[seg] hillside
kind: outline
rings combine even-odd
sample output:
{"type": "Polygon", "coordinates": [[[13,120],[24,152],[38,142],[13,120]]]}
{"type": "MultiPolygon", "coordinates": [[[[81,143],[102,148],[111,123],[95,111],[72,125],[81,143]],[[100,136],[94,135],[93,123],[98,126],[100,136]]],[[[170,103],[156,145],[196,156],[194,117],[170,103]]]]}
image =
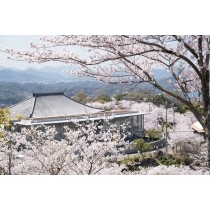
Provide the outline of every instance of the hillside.
{"type": "MultiPolygon", "coordinates": [[[[104,93],[110,96],[112,96],[118,93],[121,93],[139,90],[154,90],[153,86],[147,83],[142,83],[137,86],[131,85],[125,85],[107,84],[100,82],[93,81],[88,78],[82,78],[74,76],[70,76],[62,71],[67,69],[65,68],[67,67],[61,66],[59,67],[44,67],[40,69],[31,68],[31,67],[25,70],[21,70],[12,68],[11,69],[0,67],[0,106],[8,106],[19,102],[31,96],[33,92],[63,92],[70,97],[81,91],[92,97],[94,97],[100,94],[104,93]]],[[[156,69],[154,71],[154,75],[159,82],[169,89],[172,88],[162,76],[168,77],[166,70],[156,69]]],[[[158,93],[157,89],[154,93],[158,93]]]]}
{"type": "Polygon", "coordinates": [[[63,92],[70,97],[81,91],[86,93],[88,95],[93,96],[93,97],[102,93],[108,94],[108,95],[112,96],[119,92],[125,92],[129,90],[129,88],[128,87],[124,87],[117,85],[109,85],[104,83],[92,81],[82,81],[78,82],[69,82],[51,83],[47,84],[43,83],[28,83],[6,82],[0,82],[0,105],[4,104],[6,105],[10,105],[14,104],[31,96],[33,92],[63,92]]]}
{"type": "MultiPolygon", "coordinates": [[[[148,90],[152,90],[154,89],[151,85],[146,83],[144,84],[140,84],[137,86],[126,86],[106,84],[101,82],[91,81],[76,81],[75,82],[71,82],[49,83],[50,84],[42,83],[28,83],[6,82],[0,82],[0,106],[6,105],[6,106],[14,104],[19,102],[29,97],[31,97],[33,92],[63,92],[70,97],[81,91],[92,97],[102,94],[106,94],[110,96],[113,96],[118,93],[123,93],[133,91],[142,91],[146,89],[148,90]]],[[[156,95],[160,91],[155,90],[156,95]]],[[[165,85],[168,86],[168,85],[165,81],[165,85]]]]}

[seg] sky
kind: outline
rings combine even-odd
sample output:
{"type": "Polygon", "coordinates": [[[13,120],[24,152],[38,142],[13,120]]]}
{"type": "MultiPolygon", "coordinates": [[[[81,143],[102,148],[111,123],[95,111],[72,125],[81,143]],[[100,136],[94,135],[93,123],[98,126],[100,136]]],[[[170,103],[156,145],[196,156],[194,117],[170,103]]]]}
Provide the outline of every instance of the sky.
{"type": "MultiPolygon", "coordinates": [[[[29,43],[32,42],[36,43],[39,42],[39,38],[43,36],[37,35],[0,35],[0,49],[2,50],[6,48],[11,48],[17,50],[23,50],[30,49],[29,43]]],[[[44,66],[51,66],[55,67],[58,66],[62,66],[65,64],[58,62],[49,62],[40,64],[36,63],[30,63],[22,61],[15,61],[7,58],[9,55],[2,52],[0,52],[0,66],[2,67],[6,67],[10,68],[10,67],[18,69],[26,69],[30,67],[39,68],[39,69],[43,67],[44,66]]]]}

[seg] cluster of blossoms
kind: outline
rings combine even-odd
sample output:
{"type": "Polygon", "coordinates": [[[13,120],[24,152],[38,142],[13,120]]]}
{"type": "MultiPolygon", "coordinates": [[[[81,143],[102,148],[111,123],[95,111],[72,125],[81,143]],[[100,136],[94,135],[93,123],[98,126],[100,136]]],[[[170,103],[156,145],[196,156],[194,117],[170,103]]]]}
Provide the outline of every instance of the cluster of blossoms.
{"type": "Polygon", "coordinates": [[[125,140],[126,135],[120,134],[114,125],[110,125],[109,129],[105,130],[98,123],[90,122],[87,124],[78,124],[76,129],[64,128],[65,131],[62,139],[58,141],[56,127],[48,127],[44,126],[40,127],[33,127],[29,129],[24,129],[19,133],[12,131],[1,130],[0,149],[0,170],[1,174],[18,174],[25,175],[29,174],[36,175],[44,174],[55,175],[77,175],[81,174],[86,175],[96,174],[101,175],[109,175],[138,174],[140,175],[153,174],[207,174],[207,172],[200,169],[195,171],[186,166],[173,166],[167,167],[162,165],[152,168],[140,168],[140,171],[128,172],[124,171],[125,165],[123,164],[119,164],[119,160],[123,158],[123,151],[128,147],[128,143],[125,140]]]}
{"type": "Polygon", "coordinates": [[[41,38],[39,44],[30,43],[31,50],[21,51],[17,51],[13,49],[5,49],[5,52],[9,53],[11,58],[19,60],[26,60],[30,62],[43,62],[55,60],[76,65],[80,65],[77,72],[69,70],[67,72],[71,74],[75,74],[81,76],[90,76],[102,81],[109,82],[113,81],[121,83],[131,81],[148,81],[152,83],[156,82],[151,70],[155,68],[166,68],[173,77],[177,83],[176,88],[188,91],[192,90],[192,86],[200,76],[198,72],[203,70],[201,68],[209,68],[208,63],[200,61],[201,57],[205,61],[210,54],[209,43],[209,36],[157,36],[153,35],[141,36],[128,36],[124,35],[120,36],[97,36],[93,35],[87,36],[56,36],[52,38],[45,37],[41,38]],[[75,47],[77,46],[83,49],[83,53],[77,53],[78,49],[75,47]]]}
{"type": "Polygon", "coordinates": [[[21,133],[10,132],[8,131],[3,131],[0,143],[0,169],[2,174],[104,174],[103,170],[107,171],[108,169],[113,170],[113,167],[117,164],[113,163],[113,159],[120,155],[120,151],[125,149],[127,143],[124,141],[125,137],[114,129],[116,128],[111,126],[109,130],[100,130],[99,132],[100,126],[96,123],[91,122],[85,125],[77,125],[77,129],[73,130],[66,127],[63,129],[65,130],[63,139],[57,141],[57,132],[55,127],[35,127],[28,129],[22,129],[21,133]]]}
{"type": "Polygon", "coordinates": [[[91,77],[100,81],[111,83],[118,83],[125,84],[147,82],[151,84],[156,88],[187,105],[197,119],[205,129],[206,135],[209,136],[210,130],[209,124],[210,116],[208,113],[209,107],[209,81],[210,41],[210,37],[206,35],[115,35],[111,36],[105,35],[88,35],[84,36],[78,35],[63,35],[52,37],[43,37],[38,44],[30,43],[31,50],[19,51],[12,49],[5,49],[4,52],[9,53],[12,59],[28,61],[29,62],[39,62],[56,61],[63,62],[75,67],[74,69],[66,70],[67,73],[84,77],[91,77]],[[167,69],[168,73],[168,78],[174,87],[173,91],[169,90],[161,84],[161,82],[153,75],[156,68],[167,69]],[[202,109],[204,115],[202,116],[190,99],[189,93],[194,93],[202,97],[203,104],[202,109]]]}
{"type": "MultiPolygon", "coordinates": [[[[88,35],[86,36],[65,35],[61,36],[56,36],[52,38],[43,37],[38,44],[31,43],[31,50],[19,51],[12,49],[3,50],[10,55],[12,59],[34,62],[60,61],[77,67],[76,71],[71,69],[66,71],[67,73],[79,76],[87,77],[91,77],[103,82],[112,83],[131,84],[135,83],[147,82],[151,84],[156,88],[187,105],[190,110],[203,127],[208,140],[210,143],[210,124],[209,103],[210,99],[209,94],[209,81],[210,43],[210,36],[204,35],[145,35],[141,36],[119,35],[110,36],[104,35],[88,35]],[[154,69],[158,68],[167,69],[172,83],[174,87],[173,91],[167,90],[154,76],[154,69]],[[198,93],[202,98],[202,115],[192,102],[189,96],[191,92],[198,93]],[[82,53],[76,53],[78,48],[83,50],[82,53]]],[[[157,113],[153,111],[148,120],[145,127],[154,128],[157,124],[157,116],[153,121],[152,114],[161,116],[161,111],[156,109],[157,113]]],[[[210,146],[208,149],[208,161],[210,166],[210,146]]],[[[186,141],[192,138],[189,136],[186,141]]],[[[172,137],[172,140],[176,138],[172,137]]]]}
{"type": "Polygon", "coordinates": [[[209,175],[209,171],[207,170],[200,169],[195,171],[196,170],[192,170],[189,166],[182,166],[182,165],[178,167],[173,165],[171,166],[160,165],[156,167],[146,168],[142,168],[138,171],[134,172],[127,172],[128,175],[163,175],[209,175]]]}

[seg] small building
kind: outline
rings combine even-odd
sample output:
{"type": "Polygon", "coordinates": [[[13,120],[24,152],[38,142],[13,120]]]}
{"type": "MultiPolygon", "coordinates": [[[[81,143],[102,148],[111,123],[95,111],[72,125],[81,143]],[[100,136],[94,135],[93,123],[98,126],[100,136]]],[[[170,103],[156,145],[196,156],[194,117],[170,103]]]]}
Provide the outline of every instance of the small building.
{"type": "Polygon", "coordinates": [[[105,128],[107,126],[106,119],[109,119],[109,122],[114,124],[121,125],[124,123],[128,123],[127,130],[129,132],[128,139],[132,140],[135,138],[139,138],[144,136],[144,115],[147,113],[141,113],[137,111],[120,110],[118,111],[107,111],[82,104],[75,101],[68,97],[62,92],[57,92],[55,93],[33,93],[33,96],[13,106],[9,107],[10,113],[12,118],[15,119],[15,117],[19,116],[19,120],[17,119],[13,121],[14,124],[17,130],[20,131],[22,126],[23,127],[41,125],[55,126],[58,132],[58,138],[62,138],[63,131],[63,127],[66,125],[74,127],[74,122],[83,123],[87,121],[94,121],[102,123],[105,128]]]}
{"type": "Polygon", "coordinates": [[[191,128],[197,133],[199,133],[204,134],[204,130],[202,125],[197,121],[196,123],[195,121],[195,123],[191,125],[191,128]]]}

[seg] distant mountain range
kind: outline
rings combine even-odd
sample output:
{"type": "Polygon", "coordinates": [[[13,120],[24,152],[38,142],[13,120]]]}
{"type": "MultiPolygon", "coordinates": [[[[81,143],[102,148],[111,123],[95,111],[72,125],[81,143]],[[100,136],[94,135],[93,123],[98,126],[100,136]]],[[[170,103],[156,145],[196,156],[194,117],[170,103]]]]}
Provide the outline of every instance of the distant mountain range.
{"type": "Polygon", "coordinates": [[[0,67],[0,82],[9,82],[28,83],[28,82],[35,83],[45,83],[64,82],[68,82],[80,80],[82,79],[75,76],[71,76],[63,72],[65,70],[68,68],[60,66],[62,67],[44,67],[40,69],[36,69],[31,67],[25,70],[21,70],[12,68],[8,68],[0,67]]]}
{"type": "MultiPolygon", "coordinates": [[[[81,81],[85,81],[90,80],[90,79],[78,77],[66,74],[63,70],[67,70],[67,66],[53,67],[47,66],[40,69],[37,69],[30,67],[25,70],[21,70],[16,68],[10,68],[0,67],[0,82],[8,82],[29,83],[51,83],[66,82],[81,81]]],[[[152,71],[156,79],[161,79],[169,77],[169,76],[166,70],[162,69],[156,69],[152,71]]],[[[72,66],[71,69],[73,68],[72,66]]]]}
{"type": "MultiPolygon", "coordinates": [[[[108,94],[110,97],[118,93],[121,93],[147,89],[153,91],[154,87],[148,83],[141,83],[136,86],[134,85],[128,85],[106,84],[102,82],[93,81],[88,78],[82,78],[74,76],[70,76],[62,71],[67,70],[66,66],[54,67],[48,67],[44,67],[40,69],[30,68],[23,70],[12,68],[8,68],[0,67],[0,106],[4,105],[8,106],[19,102],[31,96],[33,92],[63,92],[67,95],[71,97],[77,93],[82,91],[89,95],[93,97],[98,95],[102,93],[108,94]]],[[[169,77],[166,70],[158,69],[153,70],[154,75],[158,82],[168,89],[172,89],[171,85],[166,81],[169,77]]],[[[155,90],[155,95],[161,91],[155,90]]]]}

